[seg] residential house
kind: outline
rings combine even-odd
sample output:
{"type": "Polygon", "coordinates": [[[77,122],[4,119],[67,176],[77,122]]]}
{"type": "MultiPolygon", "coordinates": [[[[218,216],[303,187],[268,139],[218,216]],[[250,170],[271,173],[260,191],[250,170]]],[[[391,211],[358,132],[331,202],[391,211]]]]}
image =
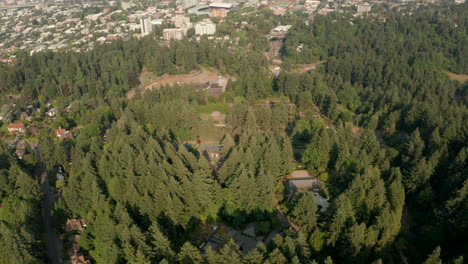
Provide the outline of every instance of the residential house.
{"type": "Polygon", "coordinates": [[[305,170],[296,170],[291,173],[287,178],[286,185],[287,189],[292,192],[313,191],[319,191],[320,187],[320,185],[317,178],[310,176],[308,172],[305,170]]]}
{"type": "Polygon", "coordinates": [[[11,123],[7,128],[9,133],[14,133],[18,132],[22,133],[24,131],[25,127],[24,123],[19,122],[17,123],[11,123]]]}
{"type": "Polygon", "coordinates": [[[26,150],[24,149],[16,149],[15,153],[19,160],[20,159],[22,160],[24,157],[26,153],[26,150]]]}
{"type": "Polygon", "coordinates": [[[316,203],[320,208],[322,212],[328,209],[329,203],[327,199],[321,196],[320,191],[320,183],[318,179],[309,175],[308,171],[304,170],[296,170],[291,173],[287,178],[286,183],[286,188],[291,192],[306,192],[313,193],[316,203]]]}
{"type": "Polygon", "coordinates": [[[70,263],[73,264],[89,264],[91,263],[90,260],[87,260],[82,253],[79,252],[79,245],[75,243],[74,246],[74,248],[72,248],[73,253],[70,257],[70,263]],[[75,245],[78,245],[78,249],[77,249],[75,245]],[[76,253],[75,251],[76,249],[76,253]]]}
{"type": "MultiPolygon", "coordinates": [[[[73,264],[91,264],[90,260],[87,260],[84,255],[80,252],[80,247],[78,243],[80,239],[80,234],[75,234],[77,235],[73,235],[70,239],[73,243],[72,247],[71,252],[69,252],[70,259],[70,263],[73,264]]],[[[86,223],[85,225],[84,219],[68,219],[66,223],[65,231],[70,232],[75,230],[82,231],[86,228],[86,223]]]]}
{"type": "Polygon", "coordinates": [[[59,166],[58,169],[56,176],[57,181],[60,180],[64,180],[64,173],[61,166],[59,166]]]}
{"type": "Polygon", "coordinates": [[[84,219],[68,219],[66,223],[65,231],[68,232],[75,231],[73,230],[84,231],[86,227],[86,225],[84,219]]]}
{"type": "Polygon", "coordinates": [[[21,112],[20,115],[20,119],[23,119],[27,121],[32,121],[32,116],[29,115],[25,112],[21,112]]]}
{"type": "Polygon", "coordinates": [[[68,139],[72,138],[72,136],[71,132],[65,129],[60,128],[54,131],[56,132],[54,133],[56,137],[63,139],[68,139]]]}
{"type": "Polygon", "coordinates": [[[49,110],[46,114],[51,117],[55,116],[58,112],[57,108],[53,108],[49,110]]]}

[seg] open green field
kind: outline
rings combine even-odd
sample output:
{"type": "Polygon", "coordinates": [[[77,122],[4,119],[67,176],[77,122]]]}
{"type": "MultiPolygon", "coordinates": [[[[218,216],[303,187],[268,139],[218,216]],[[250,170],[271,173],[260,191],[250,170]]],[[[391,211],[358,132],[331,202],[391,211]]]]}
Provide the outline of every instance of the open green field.
{"type": "Polygon", "coordinates": [[[201,117],[199,122],[198,129],[201,141],[207,143],[205,142],[209,142],[213,144],[217,144],[222,138],[226,132],[226,128],[224,127],[217,127],[214,125],[218,122],[213,119],[209,114],[201,114],[200,117],[201,117]]]}
{"type": "Polygon", "coordinates": [[[220,112],[223,114],[225,114],[230,110],[230,106],[228,104],[222,103],[211,103],[213,104],[202,105],[198,105],[197,108],[198,112],[201,113],[211,113],[215,111],[219,111],[220,112]]]}

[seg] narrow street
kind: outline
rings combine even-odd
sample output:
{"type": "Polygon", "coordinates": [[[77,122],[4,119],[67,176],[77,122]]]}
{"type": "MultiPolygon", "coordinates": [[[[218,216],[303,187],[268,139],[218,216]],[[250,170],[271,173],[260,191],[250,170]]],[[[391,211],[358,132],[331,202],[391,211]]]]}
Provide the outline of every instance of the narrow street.
{"type": "Polygon", "coordinates": [[[41,202],[42,210],[42,215],[44,227],[47,251],[49,257],[50,263],[55,264],[59,264],[63,263],[60,256],[61,249],[62,247],[61,242],[56,235],[53,230],[53,222],[52,211],[54,204],[54,199],[53,194],[50,190],[50,187],[46,171],[45,166],[41,158],[39,146],[38,145],[35,149],[37,164],[41,178],[41,190],[44,196],[41,202]]]}

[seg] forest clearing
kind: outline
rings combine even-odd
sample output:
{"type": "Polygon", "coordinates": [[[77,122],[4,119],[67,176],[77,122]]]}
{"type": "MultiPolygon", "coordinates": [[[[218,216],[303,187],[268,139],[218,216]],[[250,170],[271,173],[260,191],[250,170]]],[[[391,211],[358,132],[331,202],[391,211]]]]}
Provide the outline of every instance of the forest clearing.
{"type": "Polygon", "coordinates": [[[457,74],[449,72],[445,73],[448,75],[450,79],[459,81],[459,82],[463,83],[467,81],[468,81],[468,75],[457,74]]]}
{"type": "MultiPolygon", "coordinates": [[[[164,74],[162,76],[156,77],[156,80],[153,80],[154,76],[151,72],[143,72],[140,77],[140,83],[141,83],[137,89],[143,92],[148,89],[157,88],[161,86],[167,85],[171,86],[175,84],[180,85],[186,85],[202,83],[217,80],[219,77],[219,73],[213,70],[209,70],[203,67],[200,67],[200,70],[194,70],[187,74],[174,75],[164,74]]],[[[127,93],[127,98],[133,98],[136,88],[127,93]]]]}
{"type": "Polygon", "coordinates": [[[201,142],[218,144],[226,133],[227,132],[226,128],[221,125],[225,125],[226,119],[226,115],[221,113],[218,111],[214,111],[208,114],[206,113],[200,113],[200,118],[198,126],[200,138],[201,142]]]}
{"type": "Polygon", "coordinates": [[[293,72],[301,74],[306,72],[310,70],[315,70],[317,66],[327,62],[326,60],[325,60],[310,64],[305,64],[295,65],[299,68],[296,68],[292,70],[293,72]]]}

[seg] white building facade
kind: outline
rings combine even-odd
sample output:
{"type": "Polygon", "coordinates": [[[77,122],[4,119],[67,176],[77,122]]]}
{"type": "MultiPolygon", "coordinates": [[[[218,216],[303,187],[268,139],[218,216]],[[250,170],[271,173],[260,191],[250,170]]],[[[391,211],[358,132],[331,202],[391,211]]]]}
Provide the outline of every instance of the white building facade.
{"type": "Polygon", "coordinates": [[[146,18],[141,18],[140,21],[141,27],[141,31],[142,35],[147,35],[151,33],[152,31],[152,27],[151,18],[149,17],[144,17],[146,18]]]}
{"type": "Polygon", "coordinates": [[[195,25],[195,31],[196,35],[201,35],[199,36],[208,35],[213,35],[216,31],[216,25],[209,19],[205,19],[195,25]]]}

